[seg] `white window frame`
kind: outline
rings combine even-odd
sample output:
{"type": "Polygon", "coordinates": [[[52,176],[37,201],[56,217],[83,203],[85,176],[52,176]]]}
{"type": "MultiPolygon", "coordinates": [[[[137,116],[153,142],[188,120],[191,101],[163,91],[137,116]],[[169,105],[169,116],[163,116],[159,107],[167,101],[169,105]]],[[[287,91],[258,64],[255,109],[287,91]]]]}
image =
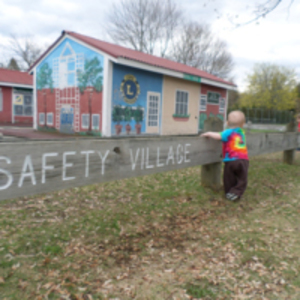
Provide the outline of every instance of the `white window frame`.
{"type": "Polygon", "coordinates": [[[87,129],[89,128],[90,114],[81,114],[81,126],[83,129],[87,129]],[[84,124],[83,119],[85,117],[87,117],[87,125],[84,124]]]}
{"type": "Polygon", "coordinates": [[[152,92],[147,92],[147,123],[147,128],[151,128],[150,127],[154,128],[158,128],[159,126],[160,108],[160,93],[152,92]],[[149,120],[150,106],[150,97],[157,97],[158,101],[157,102],[157,114],[154,116],[157,116],[156,125],[154,125],[152,120],[149,120]],[[152,124],[149,124],[150,123],[152,124]]]}
{"type": "Polygon", "coordinates": [[[180,116],[180,115],[185,116],[189,115],[189,92],[185,90],[181,90],[177,89],[175,93],[175,105],[174,110],[175,108],[175,113],[173,114],[180,116]],[[177,102],[177,92],[182,92],[187,94],[186,112],[186,114],[179,114],[176,112],[177,102]]]}
{"type": "Polygon", "coordinates": [[[213,91],[209,90],[211,91],[207,91],[207,104],[212,105],[219,105],[221,97],[221,93],[213,91]],[[219,94],[219,99],[218,103],[213,103],[208,101],[208,93],[212,93],[219,94]]]}
{"type": "Polygon", "coordinates": [[[3,93],[1,87],[0,89],[0,112],[4,111],[3,110],[3,93]]]}
{"type": "Polygon", "coordinates": [[[200,111],[204,112],[207,111],[207,95],[205,94],[200,94],[199,108],[199,112],[200,111]],[[203,106],[202,100],[206,102],[205,103],[203,106]]]}
{"type": "Polygon", "coordinates": [[[45,125],[45,113],[39,113],[39,125],[45,125]],[[41,117],[43,117],[43,121],[41,123],[41,117]]]}
{"type": "Polygon", "coordinates": [[[222,115],[225,111],[226,102],[224,101],[226,101],[225,98],[221,97],[219,103],[219,113],[222,113],[222,115]],[[222,106],[221,104],[222,102],[222,106]]]}
{"type": "Polygon", "coordinates": [[[46,119],[47,125],[49,125],[53,126],[53,113],[51,112],[49,113],[47,113],[47,118],[46,119]],[[52,118],[52,122],[48,122],[48,117],[51,116],[52,118]]]}
{"type": "Polygon", "coordinates": [[[92,130],[99,130],[100,128],[100,114],[92,114],[92,126],[92,130]],[[98,118],[99,121],[96,127],[93,122],[94,118],[93,119],[94,116],[98,116],[99,120],[98,118]]]}

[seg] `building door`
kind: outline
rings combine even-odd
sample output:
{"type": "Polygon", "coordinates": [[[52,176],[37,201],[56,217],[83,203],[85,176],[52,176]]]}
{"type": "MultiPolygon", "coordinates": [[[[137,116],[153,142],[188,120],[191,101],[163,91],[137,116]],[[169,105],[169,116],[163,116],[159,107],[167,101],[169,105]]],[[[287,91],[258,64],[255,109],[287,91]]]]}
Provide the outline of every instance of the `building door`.
{"type": "Polygon", "coordinates": [[[60,132],[70,134],[74,133],[74,108],[68,105],[64,105],[61,109],[60,120],[60,132]]]}
{"type": "Polygon", "coordinates": [[[158,93],[152,92],[148,92],[147,97],[147,109],[146,132],[149,133],[158,134],[159,132],[159,122],[160,102],[160,94],[158,93]]]}

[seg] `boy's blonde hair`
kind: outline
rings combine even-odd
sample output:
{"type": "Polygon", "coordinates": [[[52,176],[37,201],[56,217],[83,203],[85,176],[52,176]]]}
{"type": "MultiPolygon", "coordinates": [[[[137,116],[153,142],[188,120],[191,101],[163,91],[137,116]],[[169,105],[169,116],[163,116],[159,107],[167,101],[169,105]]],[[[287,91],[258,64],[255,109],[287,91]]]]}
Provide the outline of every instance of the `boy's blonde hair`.
{"type": "Polygon", "coordinates": [[[236,110],[229,113],[228,117],[228,121],[227,122],[229,127],[243,127],[243,126],[245,122],[245,116],[243,112],[241,111],[236,110]]]}

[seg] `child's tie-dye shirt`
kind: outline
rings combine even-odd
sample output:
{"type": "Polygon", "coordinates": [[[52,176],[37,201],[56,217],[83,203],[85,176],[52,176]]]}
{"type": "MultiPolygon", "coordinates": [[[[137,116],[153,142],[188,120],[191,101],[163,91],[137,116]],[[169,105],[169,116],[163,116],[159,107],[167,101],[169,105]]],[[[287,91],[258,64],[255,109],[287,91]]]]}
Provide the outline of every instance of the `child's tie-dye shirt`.
{"type": "Polygon", "coordinates": [[[221,140],[223,143],[223,161],[226,162],[235,160],[239,159],[243,159],[248,160],[248,153],[246,145],[246,139],[245,134],[243,129],[238,127],[239,128],[227,129],[220,133],[221,135],[221,140]]]}

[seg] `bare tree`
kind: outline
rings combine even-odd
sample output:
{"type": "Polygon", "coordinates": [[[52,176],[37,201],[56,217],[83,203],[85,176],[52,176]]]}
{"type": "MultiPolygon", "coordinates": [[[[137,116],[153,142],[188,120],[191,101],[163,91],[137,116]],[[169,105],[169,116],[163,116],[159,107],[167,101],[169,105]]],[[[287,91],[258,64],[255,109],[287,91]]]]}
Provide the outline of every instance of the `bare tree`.
{"type": "Polygon", "coordinates": [[[16,36],[12,35],[10,41],[10,43],[8,47],[11,52],[14,53],[19,60],[18,62],[22,69],[28,69],[36,60],[39,57],[43,50],[40,46],[36,45],[33,39],[28,38],[22,39],[16,37],[16,36]]]}
{"type": "MultiPolygon", "coordinates": [[[[244,21],[238,22],[238,15],[232,16],[230,18],[231,22],[235,25],[237,26],[241,26],[256,22],[259,23],[260,19],[264,18],[275,10],[283,1],[281,0],[263,0],[265,1],[259,3],[255,2],[253,12],[252,10],[252,15],[253,15],[248,21],[244,21]]],[[[290,3],[289,4],[287,8],[288,14],[292,4],[294,3],[294,0],[285,1],[290,3]]],[[[250,4],[247,4],[247,8],[249,9],[248,5],[250,4]]]]}
{"type": "Polygon", "coordinates": [[[227,45],[226,42],[214,37],[208,26],[199,24],[194,22],[191,22],[184,25],[181,32],[178,37],[174,42],[173,50],[171,51],[170,58],[176,61],[202,70],[222,78],[228,78],[233,68],[233,60],[231,55],[227,49],[227,45]]]}
{"type": "Polygon", "coordinates": [[[131,46],[136,50],[147,53],[152,54],[158,51],[160,56],[164,57],[168,49],[171,40],[172,40],[174,33],[180,22],[182,15],[181,11],[172,0],[161,1],[159,0],[121,0],[118,4],[114,3],[108,16],[107,32],[115,42],[131,46]]]}

